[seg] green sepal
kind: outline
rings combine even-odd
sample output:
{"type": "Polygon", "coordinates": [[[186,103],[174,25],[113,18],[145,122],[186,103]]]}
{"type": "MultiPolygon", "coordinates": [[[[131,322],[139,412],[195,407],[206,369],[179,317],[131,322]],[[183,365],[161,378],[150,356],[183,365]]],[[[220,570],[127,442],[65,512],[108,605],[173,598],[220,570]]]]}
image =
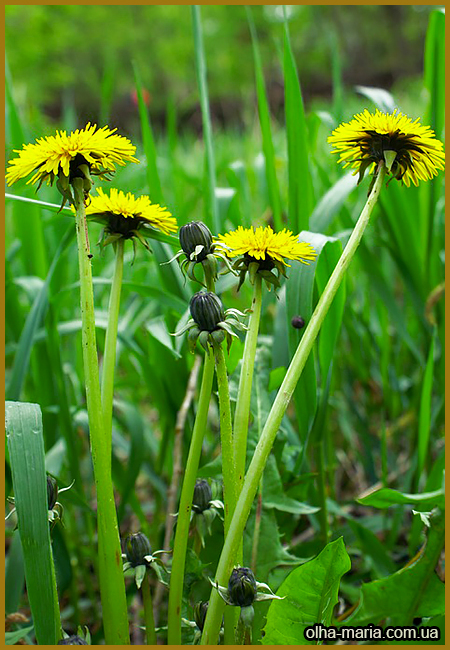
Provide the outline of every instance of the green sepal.
{"type": "Polygon", "coordinates": [[[138,565],[135,569],[135,582],[138,589],[140,589],[143,581],[145,577],[147,567],[144,565],[138,565]]]}
{"type": "Polygon", "coordinates": [[[256,262],[251,262],[248,267],[249,278],[251,285],[254,285],[256,277],[257,272],[258,274],[259,268],[259,264],[256,262]]]}

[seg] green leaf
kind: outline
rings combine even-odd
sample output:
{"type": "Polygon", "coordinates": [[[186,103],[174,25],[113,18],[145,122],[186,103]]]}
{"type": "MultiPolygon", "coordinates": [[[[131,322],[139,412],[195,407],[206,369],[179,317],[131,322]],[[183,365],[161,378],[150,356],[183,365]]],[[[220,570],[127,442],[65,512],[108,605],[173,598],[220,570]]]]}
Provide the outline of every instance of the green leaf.
{"type": "Polygon", "coordinates": [[[264,472],[263,487],[263,507],[268,509],[272,508],[281,511],[299,515],[310,514],[316,512],[320,509],[296,500],[285,495],[280,475],[277,466],[275,457],[272,454],[268,459],[264,472]]]}
{"type": "Polygon", "coordinates": [[[420,402],[419,417],[418,440],[418,455],[417,478],[420,479],[427,457],[430,437],[431,421],[431,410],[433,379],[434,357],[435,344],[437,336],[436,329],[431,340],[430,348],[423,378],[420,402]]]}
{"type": "Polygon", "coordinates": [[[419,505],[430,509],[436,507],[443,508],[445,503],[444,491],[442,489],[431,492],[419,494],[413,494],[403,493],[390,488],[383,488],[357,500],[357,502],[364,505],[383,509],[398,504],[406,504],[419,505]]]}
{"type": "Polygon", "coordinates": [[[71,241],[75,234],[75,229],[71,227],[62,239],[53,259],[45,281],[42,286],[35,299],[32,308],[29,313],[24,327],[22,331],[16,352],[8,386],[6,391],[8,399],[15,400],[19,399],[23,384],[27,373],[32,347],[33,347],[37,330],[41,324],[48,306],[48,289],[59,260],[60,256],[71,241]]]}
{"type": "Polygon", "coordinates": [[[338,600],[338,592],[341,577],[351,568],[350,560],[344,545],[343,539],[340,538],[328,544],[316,558],[304,564],[291,572],[278,590],[276,595],[287,598],[281,601],[273,601],[268,611],[265,635],[262,640],[263,645],[303,645],[312,644],[303,637],[304,628],[317,622],[328,627],[331,623],[333,610],[338,600]]]}
{"type": "Polygon", "coordinates": [[[385,112],[392,113],[396,107],[396,103],[392,94],[384,89],[375,87],[370,87],[358,85],[354,87],[356,91],[374,103],[375,105],[380,111],[385,112]]]}
{"type": "Polygon", "coordinates": [[[270,113],[263,72],[257,36],[250,8],[246,7],[247,15],[252,42],[255,69],[259,119],[261,128],[262,138],[262,145],[265,162],[265,170],[270,204],[273,214],[274,225],[276,231],[281,230],[282,226],[280,192],[276,172],[275,152],[272,138],[270,113]]]}
{"type": "MultiPolygon", "coordinates": [[[[339,338],[346,297],[346,283],[344,278],[335,296],[321,327],[318,345],[318,350],[321,378],[322,391],[325,392],[330,367],[335,352],[335,348],[339,338]]],[[[322,294],[331,275],[342,253],[342,245],[341,240],[330,238],[322,248],[316,269],[315,278],[319,295],[322,294]]]]}
{"type": "Polygon", "coordinates": [[[5,574],[5,610],[6,614],[17,612],[19,608],[19,604],[24,586],[24,563],[19,531],[17,530],[13,533],[11,542],[6,559],[5,574]]]}
{"type": "Polygon", "coordinates": [[[308,225],[313,203],[311,176],[309,168],[307,131],[303,101],[296,65],[291,46],[287,19],[285,13],[284,56],[285,113],[288,160],[289,215],[288,222],[291,231],[298,232],[308,229],[308,225]]]}
{"type": "Polygon", "coordinates": [[[355,534],[359,545],[365,557],[369,558],[371,564],[376,577],[381,578],[394,572],[396,568],[395,564],[389,555],[385,546],[372,531],[357,521],[349,518],[348,524],[355,534]]]}
{"type": "Polygon", "coordinates": [[[28,600],[31,608],[37,641],[39,645],[55,645],[61,634],[58,599],[50,538],[48,516],[47,489],[41,409],[39,405],[26,403],[6,402],[6,432],[11,465],[14,494],[23,553],[28,600]]]}
{"type": "MultiPolygon", "coordinates": [[[[286,324],[289,343],[289,350],[291,358],[294,354],[305,330],[294,329],[291,325],[292,316],[301,315],[307,324],[313,312],[313,297],[315,277],[322,253],[324,254],[323,269],[320,273],[320,285],[323,286],[326,277],[336,257],[337,250],[340,246],[335,238],[331,238],[319,233],[315,233],[308,231],[302,231],[299,236],[300,241],[309,241],[317,253],[317,259],[309,265],[293,263],[289,271],[289,277],[286,283],[286,324]],[[330,253],[325,249],[331,244],[330,253]]],[[[313,422],[317,405],[317,384],[313,351],[307,361],[294,393],[294,398],[298,423],[302,440],[305,440],[313,422]]],[[[343,308],[345,289],[341,286],[336,304],[331,306],[331,312],[334,316],[335,322],[327,315],[329,326],[333,335],[332,341],[336,341],[340,323],[339,315],[343,308]]],[[[322,346],[322,358],[326,362],[334,343],[328,344],[325,339],[322,346]]]]}
{"type": "Polygon", "coordinates": [[[433,616],[444,614],[445,598],[445,590],[444,585],[435,573],[435,568],[444,544],[444,528],[443,515],[431,518],[432,524],[425,549],[421,551],[419,558],[414,560],[405,567],[392,575],[363,585],[361,589],[361,597],[357,609],[346,619],[340,622],[344,625],[367,625],[371,623],[379,624],[379,622],[387,619],[391,625],[411,625],[414,617],[433,616]]]}
{"type": "Polygon", "coordinates": [[[357,177],[350,172],[339,179],[323,196],[317,204],[311,216],[309,224],[309,230],[317,232],[325,232],[328,228],[350,194],[357,184],[357,177]]]}
{"type": "Polygon", "coordinates": [[[31,626],[25,627],[15,631],[5,633],[5,645],[14,645],[32,631],[34,627],[32,624],[31,626]]]}
{"type": "Polygon", "coordinates": [[[200,7],[195,5],[191,7],[194,34],[195,62],[198,83],[202,116],[203,134],[205,145],[205,163],[206,179],[204,212],[205,216],[205,223],[212,228],[213,232],[219,233],[220,229],[220,225],[219,212],[216,193],[216,184],[215,165],[211,119],[210,114],[208,90],[206,71],[206,60],[204,51],[200,7]]]}
{"type": "Polygon", "coordinates": [[[435,132],[437,138],[442,139],[444,131],[445,117],[445,15],[444,9],[440,8],[431,12],[430,17],[425,46],[425,51],[424,82],[429,94],[429,104],[425,123],[430,125],[435,132]]]}

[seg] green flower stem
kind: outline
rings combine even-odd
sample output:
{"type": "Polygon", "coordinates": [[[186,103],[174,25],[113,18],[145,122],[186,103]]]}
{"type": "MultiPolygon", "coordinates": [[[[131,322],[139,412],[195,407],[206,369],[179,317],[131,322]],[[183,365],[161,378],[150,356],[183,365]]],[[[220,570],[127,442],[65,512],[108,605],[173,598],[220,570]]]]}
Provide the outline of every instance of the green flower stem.
{"type": "Polygon", "coordinates": [[[321,530],[322,544],[327,545],[329,538],[328,515],[326,500],[326,478],[324,456],[324,440],[320,440],[317,444],[314,449],[316,463],[316,467],[318,475],[319,491],[318,489],[319,496],[320,510],[319,515],[321,530]]]}
{"type": "MultiPolygon", "coordinates": [[[[218,564],[215,581],[220,585],[227,585],[242,538],[247,520],[263,471],[281,422],[324,319],[349,265],[357,249],[379,195],[385,175],[385,165],[380,165],[375,183],[347,244],[320,298],[292,360],[269,414],[246,475],[242,491],[239,497],[218,564]]],[[[217,591],[213,589],[211,595],[201,641],[202,644],[214,644],[218,637],[224,605],[217,591]]]]}
{"type": "Polygon", "coordinates": [[[102,373],[101,394],[105,431],[110,448],[109,455],[111,455],[112,418],[113,408],[114,377],[116,358],[117,336],[123,273],[124,243],[124,239],[120,238],[116,243],[115,252],[115,263],[114,274],[111,289],[108,313],[108,321],[106,333],[102,373]]]}
{"type": "MultiPolygon", "coordinates": [[[[218,345],[215,353],[216,361],[216,371],[219,399],[222,466],[224,501],[224,535],[227,535],[231,519],[235,509],[236,501],[235,465],[233,451],[233,439],[230,400],[228,379],[223,347],[218,345]]],[[[227,607],[224,614],[224,645],[235,645],[235,628],[237,624],[237,618],[235,608],[227,607]]]]}
{"type": "Polygon", "coordinates": [[[262,280],[260,275],[256,273],[253,296],[248,328],[245,341],[241,372],[234,421],[234,455],[236,470],[236,495],[240,494],[244,480],[247,444],[247,435],[249,420],[251,393],[254,365],[260,319],[262,299],[262,280]]]}
{"type": "Polygon", "coordinates": [[[153,608],[150,588],[148,571],[147,571],[141,586],[144,609],[144,618],[146,630],[146,639],[147,645],[156,645],[157,643],[154,619],[153,614],[153,608]]]}
{"type": "Polygon", "coordinates": [[[125,588],[123,577],[120,542],[118,530],[111,473],[110,446],[105,432],[101,399],[96,341],[92,276],[82,180],[76,178],[73,182],[76,212],[76,228],[79,260],[83,357],[92,459],[95,479],[97,499],[99,577],[105,639],[107,645],[122,645],[130,643],[125,588]]]}
{"type": "Polygon", "coordinates": [[[181,645],[181,613],[185,563],[193,495],[196,481],[204,434],[206,427],[208,410],[212,389],[214,370],[214,355],[210,352],[205,354],[205,359],[197,412],[190,445],[181,494],[177,522],[173,553],[169,594],[168,615],[168,645],[181,645]]]}
{"type": "Polygon", "coordinates": [[[233,452],[233,439],[231,414],[229,388],[226,364],[222,346],[217,346],[215,354],[216,364],[216,372],[219,398],[222,465],[224,500],[224,522],[225,538],[228,532],[230,522],[236,505],[235,464],[233,452]]]}

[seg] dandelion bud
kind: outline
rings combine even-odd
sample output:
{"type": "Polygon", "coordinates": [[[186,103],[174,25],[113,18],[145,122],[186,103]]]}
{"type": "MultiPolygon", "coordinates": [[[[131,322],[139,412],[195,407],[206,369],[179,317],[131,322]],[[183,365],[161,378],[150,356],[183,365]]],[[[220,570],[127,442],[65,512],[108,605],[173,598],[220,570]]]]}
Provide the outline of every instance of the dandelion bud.
{"type": "Polygon", "coordinates": [[[208,601],[204,602],[200,601],[194,606],[194,619],[196,624],[200,631],[203,631],[206,616],[208,607],[208,601]]]}
{"type": "Polygon", "coordinates": [[[47,492],[48,506],[48,510],[52,510],[57,500],[58,491],[58,487],[56,479],[49,475],[47,475],[47,492]]]}
{"type": "Polygon", "coordinates": [[[211,488],[207,480],[203,479],[200,479],[196,481],[194,489],[193,502],[192,506],[193,510],[197,513],[201,513],[206,510],[210,508],[210,503],[212,499],[212,493],[211,488]]]}
{"type": "Polygon", "coordinates": [[[225,315],[222,303],[216,294],[209,292],[198,292],[192,296],[190,303],[190,312],[192,317],[200,329],[202,331],[206,331],[210,332],[214,331],[219,323],[225,321],[225,315]]]}
{"type": "Polygon", "coordinates": [[[181,247],[188,258],[197,262],[202,262],[211,251],[211,247],[213,243],[212,235],[208,227],[203,222],[197,221],[193,221],[181,227],[179,231],[179,239],[181,247]]]}
{"type": "Polygon", "coordinates": [[[301,316],[297,315],[292,318],[291,323],[292,327],[296,328],[297,329],[301,329],[304,327],[305,323],[304,319],[301,316]]]}
{"type": "Polygon", "coordinates": [[[142,533],[135,533],[137,534],[132,534],[127,538],[125,547],[127,560],[134,567],[147,564],[145,557],[152,554],[150,543],[147,537],[142,533]]]}
{"type": "Polygon", "coordinates": [[[77,635],[73,635],[63,639],[59,640],[57,644],[60,645],[87,645],[86,641],[81,638],[81,637],[77,635]]]}
{"type": "Polygon", "coordinates": [[[235,606],[244,607],[249,607],[254,601],[257,595],[257,587],[255,578],[250,568],[241,567],[233,569],[228,585],[228,596],[230,600],[235,606]]]}

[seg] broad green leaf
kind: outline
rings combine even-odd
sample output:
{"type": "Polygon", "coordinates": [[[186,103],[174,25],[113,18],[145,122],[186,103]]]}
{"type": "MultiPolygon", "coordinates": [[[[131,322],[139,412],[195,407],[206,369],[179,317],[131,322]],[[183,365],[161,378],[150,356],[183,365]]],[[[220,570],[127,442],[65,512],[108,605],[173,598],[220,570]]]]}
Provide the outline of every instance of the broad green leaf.
{"type": "Polygon", "coordinates": [[[388,577],[364,584],[361,589],[361,595],[358,607],[350,616],[340,623],[347,625],[367,625],[371,623],[377,624],[387,619],[391,625],[412,625],[414,617],[436,616],[444,613],[445,599],[445,590],[444,585],[435,573],[435,568],[444,544],[444,524],[442,514],[431,518],[432,523],[425,549],[421,551],[420,555],[405,567],[388,577]]]}
{"type": "MultiPolygon", "coordinates": [[[[292,316],[301,315],[307,324],[313,312],[313,294],[316,270],[320,262],[320,258],[326,246],[330,243],[334,249],[338,246],[335,239],[321,234],[307,231],[302,231],[299,236],[300,241],[306,241],[310,243],[318,254],[316,260],[309,265],[294,263],[288,271],[288,279],[286,283],[286,325],[289,343],[289,351],[292,358],[305,330],[294,329],[291,324],[292,316]]],[[[294,398],[298,424],[302,440],[305,440],[313,422],[316,411],[317,399],[317,384],[313,351],[307,361],[294,393],[294,398]]],[[[324,253],[324,271],[321,275],[321,285],[332,264],[331,259],[335,259],[335,250],[328,259],[328,253],[324,253]]],[[[340,287],[339,292],[338,303],[332,309],[339,325],[338,314],[342,308],[341,301],[344,288],[340,287]]],[[[325,358],[329,357],[330,347],[324,341],[325,349],[325,358]]],[[[333,321],[329,320],[330,326],[334,329],[333,321]]]]}
{"type": "Polygon", "coordinates": [[[61,634],[59,607],[49,530],[47,492],[41,410],[39,405],[15,402],[6,402],[6,432],[11,465],[14,494],[23,553],[28,600],[31,608],[37,641],[39,645],[55,645],[61,634]]]}
{"type": "MultiPolygon", "coordinates": [[[[344,278],[335,296],[321,327],[318,345],[318,350],[321,378],[322,391],[325,391],[327,381],[330,368],[334,355],[336,345],[339,339],[340,332],[346,297],[346,284],[344,278]]],[[[317,287],[319,295],[322,294],[331,275],[342,253],[342,243],[337,239],[330,238],[322,249],[316,268],[315,277],[317,287]]]]}
{"type": "Polygon", "coordinates": [[[357,500],[362,505],[380,508],[387,508],[393,505],[400,504],[406,504],[419,505],[430,509],[436,507],[444,508],[444,493],[443,489],[438,490],[431,492],[419,494],[413,494],[403,493],[390,488],[383,488],[357,500]]]}
{"type": "Polygon", "coordinates": [[[338,591],[341,578],[351,567],[350,559],[345,548],[343,539],[339,538],[326,546],[317,557],[292,571],[277,591],[276,595],[286,598],[272,602],[269,609],[265,629],[265,634],[261,642],[265,645],[306,645],[313,644],[304,638],[303,632],[307,626],[317,623],[327,626],[331,624],[333,610],[338,600],[338,591]]]}

